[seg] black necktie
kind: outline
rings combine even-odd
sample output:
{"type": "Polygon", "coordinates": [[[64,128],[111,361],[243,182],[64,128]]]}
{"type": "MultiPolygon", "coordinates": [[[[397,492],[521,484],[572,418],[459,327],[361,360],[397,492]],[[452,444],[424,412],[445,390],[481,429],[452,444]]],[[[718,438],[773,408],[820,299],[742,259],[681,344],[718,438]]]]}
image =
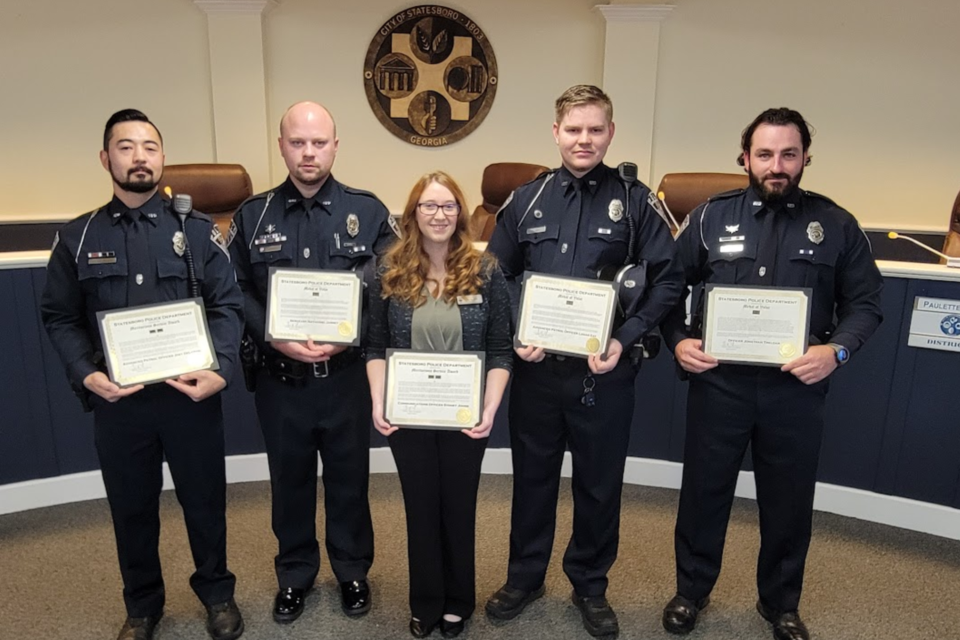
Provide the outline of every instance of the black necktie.
{"type": "Polygon", "coordinates": [[[756,262],[755,263],[755,271],[753,280],[760,286],[773,286],[775,277],[777,258],[780,241],[779,234],[780,220],[786,214],[768,206],[762,223],[756,262]]]}
{"type": "Polygon", "coordinates": [[[126,247],[128,271],[127,282],[127,307],[143,305],[153,302],[153,288],[154,272],[147,269],[151,266],[147,225],[139,210],[132,210],[127,212],[125,220],[127,225],[126,232],[126,247]]]}

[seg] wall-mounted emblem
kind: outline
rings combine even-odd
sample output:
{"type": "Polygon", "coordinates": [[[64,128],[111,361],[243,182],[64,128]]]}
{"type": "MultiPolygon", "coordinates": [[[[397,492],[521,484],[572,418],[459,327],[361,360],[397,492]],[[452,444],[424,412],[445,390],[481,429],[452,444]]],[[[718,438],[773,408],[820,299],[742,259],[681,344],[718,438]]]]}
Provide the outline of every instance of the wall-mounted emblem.
{"type": "Polygon", "coordinates": [[[459,11],[436,5],[420,5],[399,12],[382,25],[369,46],[364,65],[364,82],[367,99],[377,118],[391,133],[411,144],[430,147],[446,145],[464,138],[477,128],[491,108],[497,88],[498,70],[493,50],[485,34],[474,21],[459,11]]]}

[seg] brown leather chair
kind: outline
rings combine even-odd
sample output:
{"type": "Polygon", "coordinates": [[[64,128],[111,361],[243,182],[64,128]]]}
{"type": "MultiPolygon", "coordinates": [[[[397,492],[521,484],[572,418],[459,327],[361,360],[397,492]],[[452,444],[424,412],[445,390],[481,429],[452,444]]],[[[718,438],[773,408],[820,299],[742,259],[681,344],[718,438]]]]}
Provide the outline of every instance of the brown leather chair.
{"type": "MultiPolygon", "coordinates": [[[[713,195],[727,191],[747,187],[749,183],[747,174],[709,173],[670,173],[664,175],[658,188],[658,194],[672,214],[678,225],[682,225],[690,212],[713,195]]],[[[672,229],[675,234],[678,229],[672,229]]]]}
{"type": "Polygon", "coordinates": [[[473,211],[470,221],[470,227],[474,238],[484,242],[488,241],[493,232],[496,222],[495,215],[512,191],[523,184],[532,180],[550,168],[541,165],[522,163],[495,163],[487,166],[484,170],[481,186],[482,204],[473,211]]]}
{"type": "Polygon", "coordinates": [[[241,164],[183,164],[166,166],[160,183],[161,192],[168,186],[176,193],[183,193],[192,196],[194,209],[210,215],[215,221],[223,234],[226,235],[234,213],[239,205],[253,194],[251,178],[241,164]]]}
{"type": "MultiPolygon", "coordinates": [[[[949,227],[943,246],[942,252],[952,257],[960,257],[960,192],[958,195],[953,206],[949,227]]],[[[941,263],[946,263],[942,259],[941,263]]]]}

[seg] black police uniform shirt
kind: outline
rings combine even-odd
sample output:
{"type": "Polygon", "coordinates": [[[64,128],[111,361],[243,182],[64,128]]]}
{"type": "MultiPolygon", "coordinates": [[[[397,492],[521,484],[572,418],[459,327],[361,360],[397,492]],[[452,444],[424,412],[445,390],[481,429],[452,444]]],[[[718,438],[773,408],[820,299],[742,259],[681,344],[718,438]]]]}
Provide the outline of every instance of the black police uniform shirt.
{"type": "Polygon", "coordinates": [[[237,279],[246,296],[247,331],[258,344],[261,350],[274,351],[265,341],[268,274],[270,267],[336,270],[363,270],[375,255],[382,254],[397,237],[387,209],[374,194],[342,185],[330,175],[313,198],[305,199],[289,178],[277,188],[254,196],[243,203],[235,214],[227,240],[237,273],[237,279]]]}
{"type": "MultiPolygon", "coordinates": [[[[687,285],[705,283],[812,289],[810,328],[810,344],[837,343],[847,348],[851,354],[856,352],[881,322],[880,294],[883,282],[868,240],[854,217],[825,196],[797,189],[777,205],[765,205],[753,187],[715,195],[691,213],[676,239],[687,285]],[[777,226],[764,229],[765,220],[777,226]]],[[[663,327],[664,337],[672,351],[683,338],[700,336],[700,327],[686,328],[684,306],[680,304],[669,316],[663,327]]],[[[693,304],[695,326],[700,323],[703,296],[693,304]]]]}
{"type": "MultiPolygon", "coordinates": [[[[131,210],[116,197],[104,207],[68,222],[58,233],[48,262],[46,283],[41,302],[41,314],[51,340],[66,366],[69,380],[74,389],[83,390],[83,380],[92,372],[105,370],[101,363],[103,349],[96,317],[97,312],[128,307],[128,294],[134,286],[138,288],[136,305],[168,302],[190,298],[187,265],[184,255],[178,255],[181,221],[169,202],[157,193],[137,209],[131,210]],[[146,236],[146,251],[128,252],[130,218],[134,216],[146,236]]],[[[238,352],[243,323],[243,298],[237,284],[223,237],[212,220],[204,214],[193,211],[185,219],[186,239],[190,246],[211,337],[219,364],[218,373],[229,383],[239,360],[238,352]]]]}
{"type": "Polygon", "coordinates": [[[631,216],[636,224],[635,255],[630,257],[630,262],[645,261],[647,282],[644,297],[636,312],[615,329],[612,336],[627,348],[658,325],[665,315],[677,302],[681,293],[682,274],[673,239],[663,216],[661,204],[648,188],[637,180],[631,183],[627,200],[626,188],[617,171],[601,163],[578,180],[564,167],[544,174],[515,190],[498,213],[498,222],[487,249],[498,258],[511,290],[511,299],[515,319],[519,303],[520,284],[525,271],[595,280],[602,269],[623,265],[628,258],[629,224],[626,216],[631,216]]]}

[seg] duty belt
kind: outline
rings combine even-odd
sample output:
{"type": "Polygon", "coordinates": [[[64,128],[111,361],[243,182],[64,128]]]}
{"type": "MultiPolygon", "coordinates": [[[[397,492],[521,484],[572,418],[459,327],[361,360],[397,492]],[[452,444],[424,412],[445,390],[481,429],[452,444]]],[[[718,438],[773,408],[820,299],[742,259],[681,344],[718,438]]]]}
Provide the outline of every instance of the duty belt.
{"type": "Polygon", "coordinates": [[[326,378],[354,364],[363,358],[362,350],[358,348],[348,348],[347,350],[336,355],[326,361],[315,363],[305,363],[278,355],[272,354],[265,354],[263,358],[264,369],[283,383],[293,385],[304,385],[309,378],[320,379],[326,378]]]}

